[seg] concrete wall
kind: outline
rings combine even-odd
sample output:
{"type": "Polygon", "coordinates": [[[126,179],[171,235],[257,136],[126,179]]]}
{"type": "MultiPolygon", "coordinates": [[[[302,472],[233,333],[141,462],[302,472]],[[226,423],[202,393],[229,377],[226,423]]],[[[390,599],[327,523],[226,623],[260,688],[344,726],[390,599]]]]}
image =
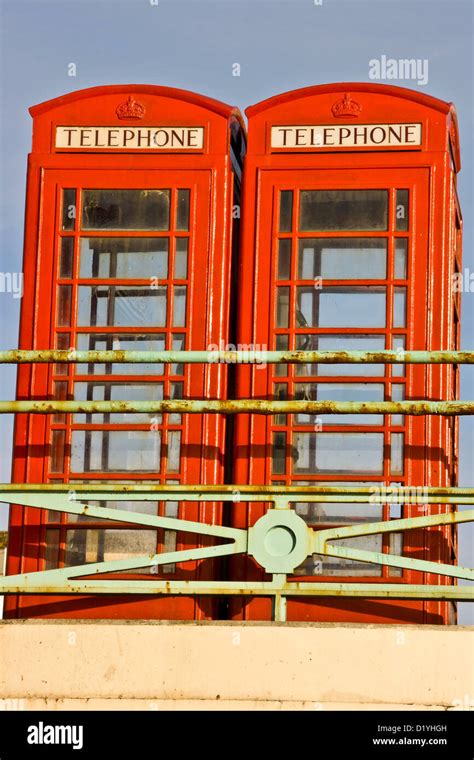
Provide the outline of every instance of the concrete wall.
{"type": "Polygon", "coordinates": [[[240,707],[246,709],[467,709],[474,707],[474,629],[457,627],[310,624],[172,623],[149,621],[116,622],[104,621],[53,621],[33,620],[0,622],[0,708],[7,709],[223,709],[240,707]]]}

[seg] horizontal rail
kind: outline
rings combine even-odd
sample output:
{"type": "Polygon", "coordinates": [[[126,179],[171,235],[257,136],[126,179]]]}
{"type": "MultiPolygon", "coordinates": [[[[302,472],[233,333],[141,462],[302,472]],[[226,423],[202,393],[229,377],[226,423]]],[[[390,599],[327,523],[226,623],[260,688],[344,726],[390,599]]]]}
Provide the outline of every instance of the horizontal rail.
{"type": "Polygon", "coordinates": [[[0,401],[0,414],[17,413],[25,413],[48,414],[57,412],[70,413],[121,413],[128,414],[139,413],[156,414],[164,412],[175,413],[212,413],[235,414],[242,413],[265,414],[285,413],[330,414],[369,414],[446,415],[474,415],[474,401],[386,401],[378,402],[289,400],[285,401],[250,399],[232,400],[202,400],[186,399],[180,400],[146,401],[89,401],[60,400],[0,401]]]}
{"type": "Polygon", "coordinates": [[[33,498],[64,495],[72,502],[76,500],[131,500],[190,501],[273,502],[278,503],[282,501],[290,503],[301,501],[339,503],[350,502],[379,504],[383,503],[410,504],[416,503],[429,504],[474,504],[474,488],[462,487],[391,486],[376,482],[371,486],[322,486],[315,482],[314,486],[258,485],[240,485],[158,484],[154,483],[142,484],[105,483],[89,484],[78,483],[70,484],[30,483],[20,484],[0,483],[0,502],[8,503],[26,494],[33,498]]]}
{"type": "MultiPolygon", "coordinates": [[[[451,600],[473,602],[472,589],[467,586],[407,584],[395,583],[383,584],[379,583],[303,582],[287,582],[282,584],[273,582],[191,581],[147,580],[114,580],[76,581],[71,579],[64,582],[48,583],[30,580],[27,588],[22,580],[26,575],[9,584],[7,575],[0,583],[0,587],[8,584],[8,588],[0,588],[0,593],[17,594],[45,594],[74,595],[93,594],[101,595],[134,594],[178,596],[182,595],[217,596],[247,596],[254,597],[281,596],[287,598],[317,597],[394,599],[407,600],[411,599],[445,601],[451,600]]],[[[283,615],[274,619],[284,620],[283,615]]]]}
{"type": "MultiPolygon", "coordinates": [[[[438,415],[449,416],[474,414],[474,401],[417,400],[395,401],[340,401],[241,399],[236,400],[204,399],[182,399],[155,401],[124,401],[26,400],[0,401],[0,414],[19,413],[49,414],[54,413],[95,413],[144,414],[175,413],[271,414],[278,413],[337,414],[377,414],[438,415]]],[[[108,351],[79,351],[72,350],[14,350],[0,352],[0,363],[47,363],[51,362],[80,363],[223,363],[362,363],[469,364],[474,363],[474,351],[314,351],[173,351],[149,352],[112,350],[108,351]]]]}
{"type": "Polygon", "coordinates": [[[415,351],[393,350],[371,351],[270,351],[242,350],[166,351],[92,350],[87,351],[67,350],[15,350],[0,351],[0,364],[25,364],[57,362],[62,363],[180,363],[197,364],[230,363],[268,364],[279,363],[301,364],[312,363],[364,363],[427,364],[474,364],[474,351],[415,351]]]}

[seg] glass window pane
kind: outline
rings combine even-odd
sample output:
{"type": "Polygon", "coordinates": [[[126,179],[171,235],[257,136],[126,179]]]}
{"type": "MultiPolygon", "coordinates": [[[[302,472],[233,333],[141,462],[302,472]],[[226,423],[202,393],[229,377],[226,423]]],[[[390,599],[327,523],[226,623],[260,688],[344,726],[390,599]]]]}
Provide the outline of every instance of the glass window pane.
{"type": "Polygon", "coordinates": [[[71,442],[71,469],[80,472],[85,472],[93,470],[100,470],[107,465],[105,460],[107,442],[103,440],[103,431],[73,431],[71,442]],[[104,463],[103,460],[103,452],[104,454],[104,463]]]}
{"type": "MultiPolygon", "coordinates": [[[[163,540],[163,552],[168,552],[175,551],[177,547],[177,531],[165,530],[163,540]]],[[[177,518],[179,513],[179,502],[165,502],[164,511],[165,516],[177,518]]],[[[170,563],[161,566],[161,571],[163,574],[168,573],[174,573],[176,570],[176,563],[170,563]]],[[[167,480],[166,483],[177,483],[180,481],[167,480]]]]}
{"type": "MultiPolygon", "coordinates": [[[[154,515],[158,515],[158,502],[144,501],[88,501],[79,500],[84,504],[95,507],[101,507],[109,509],[115,509],[130,512],[135,512],[154,515]]],[[[68,523],[76,523],[93,522],[102,523],[107,522],[104,518],[92,517],[89,515],[77,515],[69,514],[67,517],[68,523]]],[[[130,482],[121,480],[120,483],[130,482]]],[[[137,480],[132,482],[137,485],[137,480]]]]}
{"type": "MultiPolygon", "coordinates": [[[[390,533],[389,536],[389,553],[391,554],[403,556],[403,533],[390,533]]],[[[389,567],[389,575],[393,577],[401,577],[403,574],[403,568],[389,567]]]]}
{"type": "Polygon", "coordinates": [[[166,326],[167,288],[163,287],[154,288],[144,287],[86,286],[80,286],[78,304],[78,326],[110,326],[114,325],[123,327],[142,326],[166,326]]]}
{"type": "Polygon", "coordinates": [[[177,208],[176,229],[179,231],[189,231],[190,203],[190,189],[178,189],[177,208]]]}
{"type": "Polygon", "coordinates": [[[103,238],[81,238],[80,245],[80,278],[121,278],[130,279],[137,278],[142,279],[149,278],[166,279],[168,275],[168,254],[169,242],[168,238],[103,238]]]}
{"type": "MultiPolygon", "coordinates": [[[[76,382],[74,386],[74,398],[79,401],[86,400],[162,401],[163,397],[163,383],[148,383],[144,384],[122,383],[86,383],[76,382]]],[[[161,415],[157,413],[113,413],[108,415],[109,423],[132,424],[148,423],[152,420],[157,423],[161,423],[161,415]]],[[[92,422],[97,423],[104,423],[104,414],[89,415],[85,414],[74,414],[73,419],[74,423],[92,422]]]]}
{"type": "Polygon", "coordinates": [[[393,327],[397,327],[397,328],[406,326],[406,288],[395,288],[394,291],[393,316],[393,327]]]}
{"type": "Polygon", "coordinates": [[[278,287],[277,290],[276,315],[276,327],[288,327],[289,321],[289,301],[290,291],[289,287],[278,287]]]}
{"type": "Polygon", "coordinates": [[[168,230],[170,214],[170,190],[94,189],[95,190],[83,190],[82,229],[168,230]]]}
{"type": "Polygon", "coordinates": [[[298,279],[313,280],[317,278],[330,279],[384,279],[386,275],[387,243],[386,239],[354,238],[300,239],[299,244],[298,273],[298,279]]]}
{"type": "MultiPolygon", "coordinates": [[[[177,545],[177,535],[176,531],[166,530],[165,529],[163,539],[163,553],[168,553],[176,551],[177,545]]],[[[176,563],[169,563],[161,565],[161,572],[164,574],[171,574],[176,572],[176,563]]]]}
{"type": "Polygon", "coordinates": [[[299,432],[294,434],[294,443],[292,448],[293,468],[294,473],[317,473],[322,472],[347,474],[352,473],[383,474],[383,433],[343,433],[299,432]]]}
{"type": "MultiPolygon", "coordinates": [[[[404,350],[405,348],[406,339],[404,335],[398,335],[392,337],[392,346],[395,351],[400,349],[404,350]]],[[[403,377],[405,374],[405,366],[404,362],[399,364],[392,364],[391,367],[392,377],[403,377]]]]}
{"type": "Polygon", "coordinates": [[[296,322],[297,327],[373,327],[384,327],[386,320],[386,297],[385,288],[370,288],[366,287],[348,288],[327,288],[319,289],[312,287],[297,287],[296,322]]]}
{"type": "Polygon", "coordinates": [[[177,286],[173,288],[174,293],[173,316],[173,326],[181,327],[186,325],[186,298],[187,288],[184,286],[177,286]]]}
{"type": "Polygon", "coordinates": [[[123,471],[148,472],[159,472],[160,468],[161,438],[161,433],[155,430],[145,431],[125,431],[121,430],[107,431],[102,430],[86,431],[80,431],[74,430],[72,434],[71,469],[76,472],[95,472],[101,471],[119,472],[123,471]]]}
{"type": "MultiPolygon", "coordinates": [[[[288,334],[277,334],[275,338],[275,351],[288,351],[288,334]]],[[[278,376],[286,376],[288,371],[288,365],[281,363],[274,365],[274,373],[278,376]]]]}
{"type": "Polygon", "coordinates": [[[282,432],[275,432],[273,435],[272,458],[272,472],[275,474],[284,474],[286,470],[286,463],[285,459],[286,455],[286,434],[282,432]]]}
{"type": "Polygon", "coordinates": [[[409,224],[409,191],[406,189],[396,190],[396,231],[404,231],[408,230],[409,224]]]}
{"type": "Polygon", "coordinates": [[[66,442],[66,434],[64,430],[53,430],[51,436],[50,459],[50,473],[61,473],[64,469],[65,448],[66,442]]]}
{"type": "MultiPolygon", "coordinates": [[[[70,348],[70,333],[57,333],[56,338],[56,348],[62,350],[66,350],[70,348]]],[[[68,366],[67,364],[63,366],[68,366]]]]}
{"type": "Polygon", "coordinates": [[[76,189],[63,189],[62,212],[62,230],[75,230],[75,222],[77,214],[76,211],[76,189]]]}
{"type": "Polygon", "coordinates": [[[404,468],[403,466],[404,462],[404,433],[391,433],[391,466],[390,470],[392,475],[398,475],[403,474],[404,468]]]}
{"type": "MultiPolygon", "coordinates": [[[[385,336],[369,335],[309,335],[298,334],[297,339],[297,350],[344,351],[356,350],[361,351],[379,351],[385,348],[385,336]]],[[[309,364],[295,365],[296,375],[345,376],[383,376],[385,371],[384,365],[363,363],[357,364],[338,364],[309,364]]]]}
{"type": "Polygon", "coordinates": [[[72,290],[71,286],[64,285],[60,285],[57,290],[58,294],[57,307],[57,327],[63,327],[70,326],[71,322],[72,298],[72,290]]]}
{"type": "MultiPolygon", "coordinates": [[[[54,382],[54,399],[60,401],[66,401],[68,398],[68,382],[54,382]]],[[[60,412],[53,415],[53,422],[58,423],[66,423],[66,415],[60,412]]]]}
{"type": "Polygon", "coordinates": [[[167,472],[179,472],[180,466],[181,440],[181,431],[168,431],[167,454],[167,472]]]}
{"type": "Polygon", "coordinates": [[[388,191],[384,190],[307,190],[300,193],[300,229],[304,231],[308,230],[386,230],[388,219],[388,191]]]}
{"type": "MultiPolygon", "coordinates": [[[[172,341],[172,351],[181,351],[185,350],[185,340],[186,336],[183,334],[173,334],[172,341]]],[[[172,364],[170,370],[172,375],[184,375],[184,364],[172,364]]]]}
{"type": "Polygon", "coordinates": [[[293,194],[293,191],[280,191],[280,208],[279,231],[282,232],[290,232],[292,228],[293,194]]]}
{"type": "MultiPolygon", "coordinates": [[[[57,529],[47,529],[45,533],[44,562],[44,570],[54,569],[58,567],[59,553],[60,531],[57,529]]],[[[59,515],[57,513],[57,519],[59,519],[59,515]]]]}
{"type": "MultiPolygon", "coordinates": [[[[287,399],[287,389],[288,387],[286,383],[274,383],[274,400],[283,401],[287,399]]],[[[286,414],[274,414],[274,425],[286,425],[286,414]]]]}
{"type": "MultiPolygon", "coordinates": [[[[403,401],[405,398],[405,388],[404,384],[398,383],[392,385],[392,390],[391,395],[392,397],[392,401],[403,401]]],[[[391,416],[391,425],[403,425],[405,420],[404,415],[399,414],[391,416]]]]}
{"type": "MultiPolygon", "coordinates": [[[[333,502],[295,502],[295,511],[309,525],[322,525],[326,524],[349,525],[356,523],[383,520],[383,504],[374,503],[346,502],[337,503],[333,502]]],[[[319,481],[321,480],[303,481],[293,481],[293,485],[364,487],[377,487],[378,483],[371,481],[319,481]]]]}
{"type": "Polygon", "coordinates": [[[65,565],[70,566],[107,561],[122,560],[135,556],[156,554],[157,548],[157,532],[153,530],[78,529],[66,531],[66,548],[65,565]]]}
{"type": "MultiPolygon", "coordinates": [[[[171,397],[172,400],[179,400],[183,398],[183,393],[184,383],[175,381],[170,383],[171,397]]],[[[181,424],[181,414],[174,412],[169,414],[168,419],[170,424],[181,424]]]]}
{"type": "Polygon", "coordinates": [[[60,255],[59,278],[71,278],[73,275],[74,237],[64,237],[61,240],[60,255]]]}
{"type": "MultiPolygon", "coordinates": [[[[70,348],[70,333],[57,333],[55,343],[56,348],[60,350],[66,350],[70,348]]],[[[69,364],[64,363],[54,365],[54,370],[56,374],[61,375],[67,375],[69,370],[69,364]]]]}
{"type": "Polygon", "coordinates": [[[405,238],[396,238],[395,241],[394,270],[394,279],[406,279],[407,273],[407,260],[408,240],[405,238]]]}
{"type": "Polygon", "coordinates": [[[387,496],[389,495],[389,504],[388,502],[389,510],[389,515],[390,519],[399,519],[403,516],[402,513],[402,498],[398,490],[403,484],[402,482],[397,482],[391,481],[389,486],[390,490],[387,496]]]}
{"type": "Polygon", "coordinates": [[[179,504],[180,503],[176,502],[167,501],[165,504],[165,515],[169,517],[177,518],[178,517],[179,509],[179,504]]]}
{"type": "Polygon", "coordinates": [[[175,267],[175,271],[174,275],[175,279],[186,279],[187,275],[188,249],[188,238],[176,238],[175,267]]]}
{"type": "Polygon", "coordinates": [[[291,263],[291,239],[280,239],[278,242],[278,270],[277,279],[282,280],[286,280],[290,279],[291,263]]]}
{"type": "MultiPolygon", "coordinates": [[[[164,334],[144,335],[136,334],[130,335],[90,333],[80,333],[77,337],[77,350],[120,350],[143,351],[165,351],[165,338],[164,334]]],[[[132,363],[102,364],[76,364],[76,374],[109,374],[138,375],[163,375],[165,365],[156,363],[132,363]]]]}
{"type": "MultiPolygon", "coordinates": [[[[372,383],[306,383],[298,382],[295,386],[295,398],[319,401],[331,400],[336,401],[353,401],[357,402],[378,401],[384,401],[384,385],[372,383]]],[[[296,424],[308,424],[315,425],[318,421],[323,424],[332,425],[383,425],[383,415],[367,414],[296,414],[296,424]]]]}
{"type": "MultiPolygon", "coordinates": [[[[318,401],[318,385],[314,383],[298,382],[295,386],[294,396],[295,400],[302,401],[318,401]]],[[[314,426],[320,422],[321,416],[314,414],[300,413],[292,416],[296,424],[309,424],[314,426]]]]}

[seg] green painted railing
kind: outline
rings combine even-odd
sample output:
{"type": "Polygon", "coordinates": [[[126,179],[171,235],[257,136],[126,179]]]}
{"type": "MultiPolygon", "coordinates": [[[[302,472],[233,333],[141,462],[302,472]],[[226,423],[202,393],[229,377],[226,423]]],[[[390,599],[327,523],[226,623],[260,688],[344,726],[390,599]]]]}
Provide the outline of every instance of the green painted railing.
{"type": "Polygon", "coordinates": [[[364,363],[449,364],[474,364],[474,351],[406,351],[402,349],[374,351],[280,351],[254,350],[250,348],[241,350],[165,351],[93,350],[79,351],[74,349],[60,350],[20,350],[0,351],[0,364],[43,363],[57,362],[62,363],[184,363],[190,364],[237,363],[263,364],[284,363],[306,364],[313,363],[364,363]]]}
{"type": "MultiPolygon", "coordinates": [[[[265,596],[273,598],[274,619],[285,620],[287,597],[351,597],[401,599],[474,600],[473,586],[447,584],[367,583],[331,581],[313,582],[295,580],[300,566],[311,555],[383,565],[466,581],[474,581],[474,571],[468,568],[380,552],[367,551],[336,543],[343,539],[474,522],[474,509],[429,515],[430,505],[474,505],[474,488],[408,486],[392,488],[376,483],[371,487],[302,486],[186,485],[128,485],[111,483],[62,485],[29,484],[0,484],[0,502],[125,523],[136,526],[186,532],[225,541],[209,546],[4,577],[0,584],[0,594],[150,594],[173,595],[265,596]],[[263,502],[272,506],[247,530],[93,505],[88,502],[116,502],[119,507],[121,501],[219,501],[236,503],[263,502]],[[158,573],[159,566],[238,554],[251,556],[272,579],[259,581],[201,581],[94,578],[99,573],[120,572],[129,573],[144,567],[158,573]],[[291,505],[302,501],[310,503],[362,503],[376,505],[391,503],[417,505],[423,515],[386,521],[369,520],[337,528],[316,529],[307,524],[291,505]]],[[[161,411],[239,413],[332,413],[473,414],[473,401],[339,402],[240,400],[196,400],[149,402],[86,402],[45,400],[0,402],[0,412],[157,412],[161,411]]],[[[280,363],[474,363],[474,352],[232,352],[26,351],[0,352],[0,363],[72,362],[77,363],[170,363],[240,363],[280,363]]]]}

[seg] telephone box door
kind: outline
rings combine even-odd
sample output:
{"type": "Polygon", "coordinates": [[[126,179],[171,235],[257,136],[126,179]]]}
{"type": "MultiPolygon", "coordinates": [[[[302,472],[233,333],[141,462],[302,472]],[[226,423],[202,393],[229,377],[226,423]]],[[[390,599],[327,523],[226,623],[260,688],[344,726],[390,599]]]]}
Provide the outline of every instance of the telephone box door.
{"type": "MultiPolygon", "coordinates": [[[[244,326],[239,342],[277,350],[423,350],[426,346],[427,241],[428,220],[428,169],[362,169],[364,158],[357,156],[360,168],[348,168],[346,157],[319,156],[319,169],[262,171],[260,175],[255,248],[255,271],[243,284],[240,318],[244,326]],[[252,322],[246,320],[243,305],[253,303],[252,322]]],[[[423,485],[425,418],[396,415],[278,415],[274,416],[250,415],[237,419],[235,482],[289,485],[347,485],[374,486],[374,504],[298,503],[295,509],[314,529],[421,514],[418,506],[388,504],[383,487],[392,484],[423,485]]],[[[240,397],[286,399],[375,401],[425,398],[425,369],[423,365],[357,364],[277,365],[238,367],[240,397]]],[[[411,622],[437,622],[423,619],[423,603],[340,599],[288,601],[288,620],[411,622]]],[[[378,565],[313,555],[294,574],[301,580],[423,583],[422,574],[378,565]]],[[[403,553],[418,558],[424,556],[424,536],[412,530],[405,534],[353,539],[349,544],[374,551],[403,553]]],[[[234,608],[237,616],[264,619],[271,615],[270,601],[256,599],[234,608]]],[[[260,504],[236,505],[234,510],[236,526],[253,525],[264,509],[260,504]]],[[[235,562],[240,578],[262,578],[262,572],[254,563],[235,562]]],[[[250,257],[243,262],[247,273],[250,257]]]]}
{"type": "MultiPolygon", "coordinates": [[[[209,225],[210,171],[88,170],[45,170],[41,203],[40,255],[36,281],[33,348],[163,350],[205,349],[208,289],[206,280],[209,225]]],[[[203,483],[202,415],[93,414],[22,415],[16,427],[14,479],[19,482],[69,483],[74,490],[74,483],[203,483]]],[[[128,524],[108,523],[29,508],[25,517],[21,508],[13,507],[11,522],[12,544],[22,533],[21,572],[103,561],[197,546],[199,538],[170,531],[130,528],[128,524]]],[[[201,398],[204,394],[204,369],[202,365],[75,364],[21,366],[17,397],[89,400],[147,400],[201,398]]],[[[144,618],[191,618],[211,615],[211,602],[189,597],[112,597],[25,597],[7,601],[7,610],[18,609],[21,616],[41,615],[144,618]]],[[[120,508],[210,522],[221,519],[215,506],[195,503],[119,502],[120,508]]],[[[160,575],[166,579],[204,579],[213,567],[196,563],[163,566],[160,575]]]]}

